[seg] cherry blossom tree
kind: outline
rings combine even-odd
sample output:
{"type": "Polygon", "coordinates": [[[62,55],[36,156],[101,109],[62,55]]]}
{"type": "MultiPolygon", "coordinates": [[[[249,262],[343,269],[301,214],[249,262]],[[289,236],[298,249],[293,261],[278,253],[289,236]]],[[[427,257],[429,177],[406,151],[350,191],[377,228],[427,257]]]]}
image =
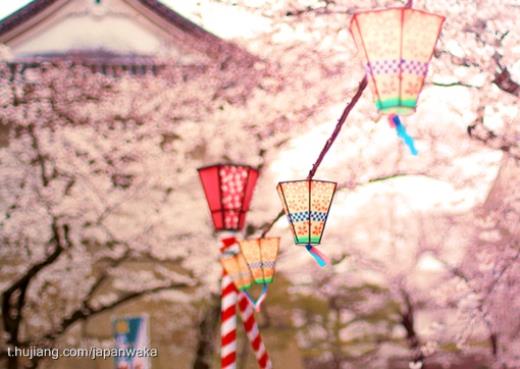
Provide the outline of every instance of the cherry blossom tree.
{"type": "MultiPolygon", "coordinates": [[[[278,234],[283,236],[278,272],[284,282],[270,293],[261,316],[262,327],[272,336],[291,331],[309,367],[376,367],[409,364],[413,368],[455,362],[458,356],[482,355],[487,365],[510,369],[518,367],[518,200],[519,130],[514,121],[520,96],[516,20],[520,8],[513,2],[502,7],[491,1],[415,1],[414,5],[447,16],[417,112],[405,121],[421,153],[417,160],[408,155],[390,128],[382,124],[366,90],[316,175],[339,181],[339,188],[327,226],[323,249],[335,260],[331,270],[316,270],[300,247],[293,246],[274,189],[276,181],[306,177],[346,102],[352,98],[364,73],[347,28],[350,15],[361,9],[401,5],[403,1],[262,1],[200,1],[201,10],[208,3],[241,10],[266,25],[264,32],[237,41],[257,57],[241,65],[229,65],[229,61],[194,67],[180,67],[168,63],[159,76],[121,76],[114,78],[92,72],[83,66],[58,63],[20,71],[7,62],[1,65],[0,122],[4,135],[0,155],[1,238],[2,357],[9,346],[55,345],[77,324],[132,300],[152,295],[186,306],[185,321],[174,324],[192,330],[183,349],[193,351],[193,369],[210,368],[216,339],[218,256],[195,170],[196,166],[222,160],[247,162],[263,168],[245,235],[278,234]]],[[[11,357],[9,367],[15,369],[19,363],[11,357]]]]}

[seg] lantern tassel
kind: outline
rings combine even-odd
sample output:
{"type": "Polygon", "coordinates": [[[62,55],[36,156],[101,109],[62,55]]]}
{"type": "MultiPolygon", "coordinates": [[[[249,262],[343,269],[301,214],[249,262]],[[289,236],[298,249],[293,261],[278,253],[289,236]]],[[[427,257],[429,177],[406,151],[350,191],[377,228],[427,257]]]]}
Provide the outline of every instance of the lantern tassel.
{"type": "Polygon", "coordinates": [[[266,284],[264,284],[262,290],[262,291],[256,302],[255,306],[255,310],[256,312],[260,312],[261,306],[265,299],[267,295],[268,285],[266,284]]]}
{"type": "Polygon", "coordinates": [[[317,263],[320,267],[325,267],[326,265],[331,263],[330,259],[322,253],[316,248],[309,244],[306,247],[307,251],[311,254],[317,263]]]}
{"type": "Polygon", "coordinates": [[[418,152],[415,146],[413,138],[408,134],[404,125],[400,120],[398,115],[393,114],[389,116],[389,121],[390,125],[396,129],[397,134],[402,140],[406,145],[409,149],[412,155],[417,156],[418,152]]]}

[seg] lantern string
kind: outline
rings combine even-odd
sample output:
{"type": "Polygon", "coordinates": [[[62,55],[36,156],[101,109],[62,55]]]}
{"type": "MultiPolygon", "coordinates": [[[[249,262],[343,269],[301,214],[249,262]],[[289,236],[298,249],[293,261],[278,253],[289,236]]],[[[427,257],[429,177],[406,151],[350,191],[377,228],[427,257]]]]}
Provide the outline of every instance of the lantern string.
{"type": "Polygon", "coordinates": [[[409,149],[412,155],[417,156],[418,152],[415,146],[413,138],[408,134],[404,125],[401,121],[398,115],[392,114],[388,116],[390,125],[396,129],[397,134],[403,141],[409,149]]]}
{"type": "Polygon", "coordinates": [[[247,290],[243,290],[242,292],[243,292],[253,307],[256,306],[255,300],[253,298],[249,293],[247,290]]]}
{"type": "Polygon", "coordinates": [[[268,285],[264,283],[263,286],[262,291],[256,302],[255,307],[256,312],[259,312],[262,304],[265,299],[267,295],[268,285]]]}
{"type": "Polygon", "coordinates": [[[326,142],[322,150],[319,155],[317,160],[312,167],[308,175],[307,179],[310,180],[313,178],[319,166],[340,132],[343,125],[350,112],[355,105],[358,101],[367,85],[367,76],[365,75],[359,84],[358,89],[352,100],[348,103],[338,121],[334,130],[332,134],[326,142]]]}
{"type": "Polygon", "coordinates": [[[281,210],[271,222],[264,227],[262,232],[260,238],[264,238],[268,235],[267,234],[272,228],[277,221],[282,218],[285,213],[284,210],[281,210]]]}
{"type": "Polygon", "coordinates": [[[259,296],[256,300],[250,295],[249,291],[245,290],[243,291],[247,298],[251,304],[255,309],[256,312],[259,312],[262,304],[266,297],[268,288],[268,285],[264,283],[262,289],[262,290],[259,296]]]}
{"type": "MultiPolygon", "coordinates": [[[[325,155],[328,151],[332,145],[340,131],[350,112],[355,105],[358,101],[367,85],[368,80],[366,74],[360,82],[359,81],[358,89],[350,102],[348,103],[339,119],[333,132],[330,138],[326,142],[317,160],[314,164],[309,173],[307,179],[312,179],[314,176],[325,155]]],[[[265,238],[268,233],[272,228],[277,221],[282,218],[285,213],[283,209],[282,209],[271,222],[264,226],[260,237],[265,238]]]]}

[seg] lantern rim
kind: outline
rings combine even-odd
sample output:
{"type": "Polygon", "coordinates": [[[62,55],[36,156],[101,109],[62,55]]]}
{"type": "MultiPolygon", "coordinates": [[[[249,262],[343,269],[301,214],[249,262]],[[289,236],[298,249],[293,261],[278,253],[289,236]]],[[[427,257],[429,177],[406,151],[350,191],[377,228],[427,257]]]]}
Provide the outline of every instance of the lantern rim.
{"type": "Polygon", "coordinates": [[[246,241],[255,241],[268,240],[272,240],[276,239],[280,240],[282,238],[278,236],[274,236],[270,237],[261,237],[251,238],[237,241],[240,243],[246,241]]]}
{"type": "Polygon", "coordinates": [[[310,179],[303,179],[301,180],[292,180],[282,181],[278,182],[278,185],[286,183],[305,182],[317,182],[328,183],[332,183],[336,185],[337,187],[337,182],[328,180],[310,179]]]}
{"type": "Polygon", "coordinates": [[[206,169],[210,169],[212,168],[226,166],[239,167],[248,168],[257,172],[259,172],[259,168],[256,167],[256,168],[251,165],[247,164],[237,163],[215,163],[217,164],[213,164],[207,165],[197,168],[198,173],[199,172],[206,169]]]}
{"type": "Polygon", "coordinates": [[[436,13],[432,13],[428,11],[421,9],[414,8],[403,6],[397,7],[392,7],[377,9],[372,9],[360,10],[353,14],[349,25],[349,30],[353,29],[352,28],[352,24],[357,16],[362,14],[373,13],[379,13],[387,11],[403,10],[407,10],[421,13],[438,17],[442,19],[443,23],[446,18],[446,17],[442,15],[436,13]]]}
{"type": "Polygon", "coordinates": [[[383,108],[377,110],[381,113],[385,115],[394,114],[402,116],[410,115],[416,112],[416,108],[414,108],[406,106],[398,105],[394,105],[396,106],[390,106],[383,108]]]}
{"type": "Polygon", "coordinates": [[[222,232],[239,232],[241,229],[237,227],[238,228],[223,228],[215,229],[213,230],[217,233],[222,232]]]}
{"type": "Polygon", "coordinates": [[[370,9],[362,10],[358,11],[352,15],[348,28],[350,33],[353,38],[354,36],[352,31],[353,23],[357,20],[357,16],[359,15],[371,13],[379,13],[387,11],[402,10],[400,11],[406,10],[413,11],[428,15],[435,16],[441,19],[438,35],[437,37],[439,37],[443,24],[446,19],[446,17],[442,15],[436,13],[432,13],[421,9],[411,8],[404,6],[399,7],[391,7],[379,9],[370,9]]]}

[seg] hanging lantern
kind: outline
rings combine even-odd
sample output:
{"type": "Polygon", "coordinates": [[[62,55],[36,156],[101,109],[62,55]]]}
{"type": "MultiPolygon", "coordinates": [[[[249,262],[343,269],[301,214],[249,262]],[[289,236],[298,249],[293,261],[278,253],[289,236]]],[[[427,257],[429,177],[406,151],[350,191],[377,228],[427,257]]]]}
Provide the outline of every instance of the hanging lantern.
{"type": "Polygon", "coordinates": [[[284,210],[287,215],[294,237],[295,244],[305,244],[307,249],[315,259],[320,266],[325,266],[329,261],[316,247],[312,246],[320,243],[330,207],[335,191],[337,183],[328,181],[314,180],[307,179],[294,181],[280,182],[277,187],[278,192],[282,201],[284,210]]]}
{"type": "Polygon", "coordinates": [[[396,128],[397,133],[409,147],[413,154],[417,153],[413,145],[413,141],[406,132],[397,115],[407,115],[415,112],[418,97],[423,87],[429,64],[445,18],[441,16],[414,9],[409,7],[359,12],[353,16],[350,25],[350,30],[356,44],[361,51],[367,75],[377,109],[384,114],[389,114],[389,120],[391,125],[396,128]]]}
{"type": "Polygon", "coordinates": [[[274,276],[274,271],[277,255],[278,257],[280,239],[278,236],[273,238],[265,238],[249,240],[239,241],[242,253],[251,271],[255,283],[260,284],[271,284],[274,276]]]}
{"type": "Polygon", "coordinates": [[[251,287],[252,284],[251,273],[244,257],[240,252],[234,253],[224,252],[221,257],[220,261],[224,269],[231,278],[239,291],[244,291],[251,287]]]}
{"type": "Polygon", "coordinates": [[[445,18],[441,16],[410,8],[405,7],[361,12],[354,15],[351,21],[350,30],[357,45],[361,50],[370,84],[377,108],[384,113],[392,113],[404,115],[412,113],[416,108],[418,96],[423,86],[435,45],[445,18]]]}
{"type": "Polygon", "coordinates": [[[255,302],[251,296],[246,292],[249,298],[254,304],[258,311],[266,296],[269,284],[272,283],[274,275],[276,259],[278,255],[280,238],[276,237],[277,238],[265,238],[239,241],[241,251],[245,259],[253,277],[254,283],[263,285],[261,293],[255,302]]]}
{"type": "Polygon", "coordinates": [[[226,230],[233,231],[240,231],[244,226],[246,213],[249,209],[250,204],[254,188],[258,177],[258,170],[246,165],[228,164],[218,164],[197,169],[199,174],[210,210],[215,230],[220,231],[226,230]]]}

